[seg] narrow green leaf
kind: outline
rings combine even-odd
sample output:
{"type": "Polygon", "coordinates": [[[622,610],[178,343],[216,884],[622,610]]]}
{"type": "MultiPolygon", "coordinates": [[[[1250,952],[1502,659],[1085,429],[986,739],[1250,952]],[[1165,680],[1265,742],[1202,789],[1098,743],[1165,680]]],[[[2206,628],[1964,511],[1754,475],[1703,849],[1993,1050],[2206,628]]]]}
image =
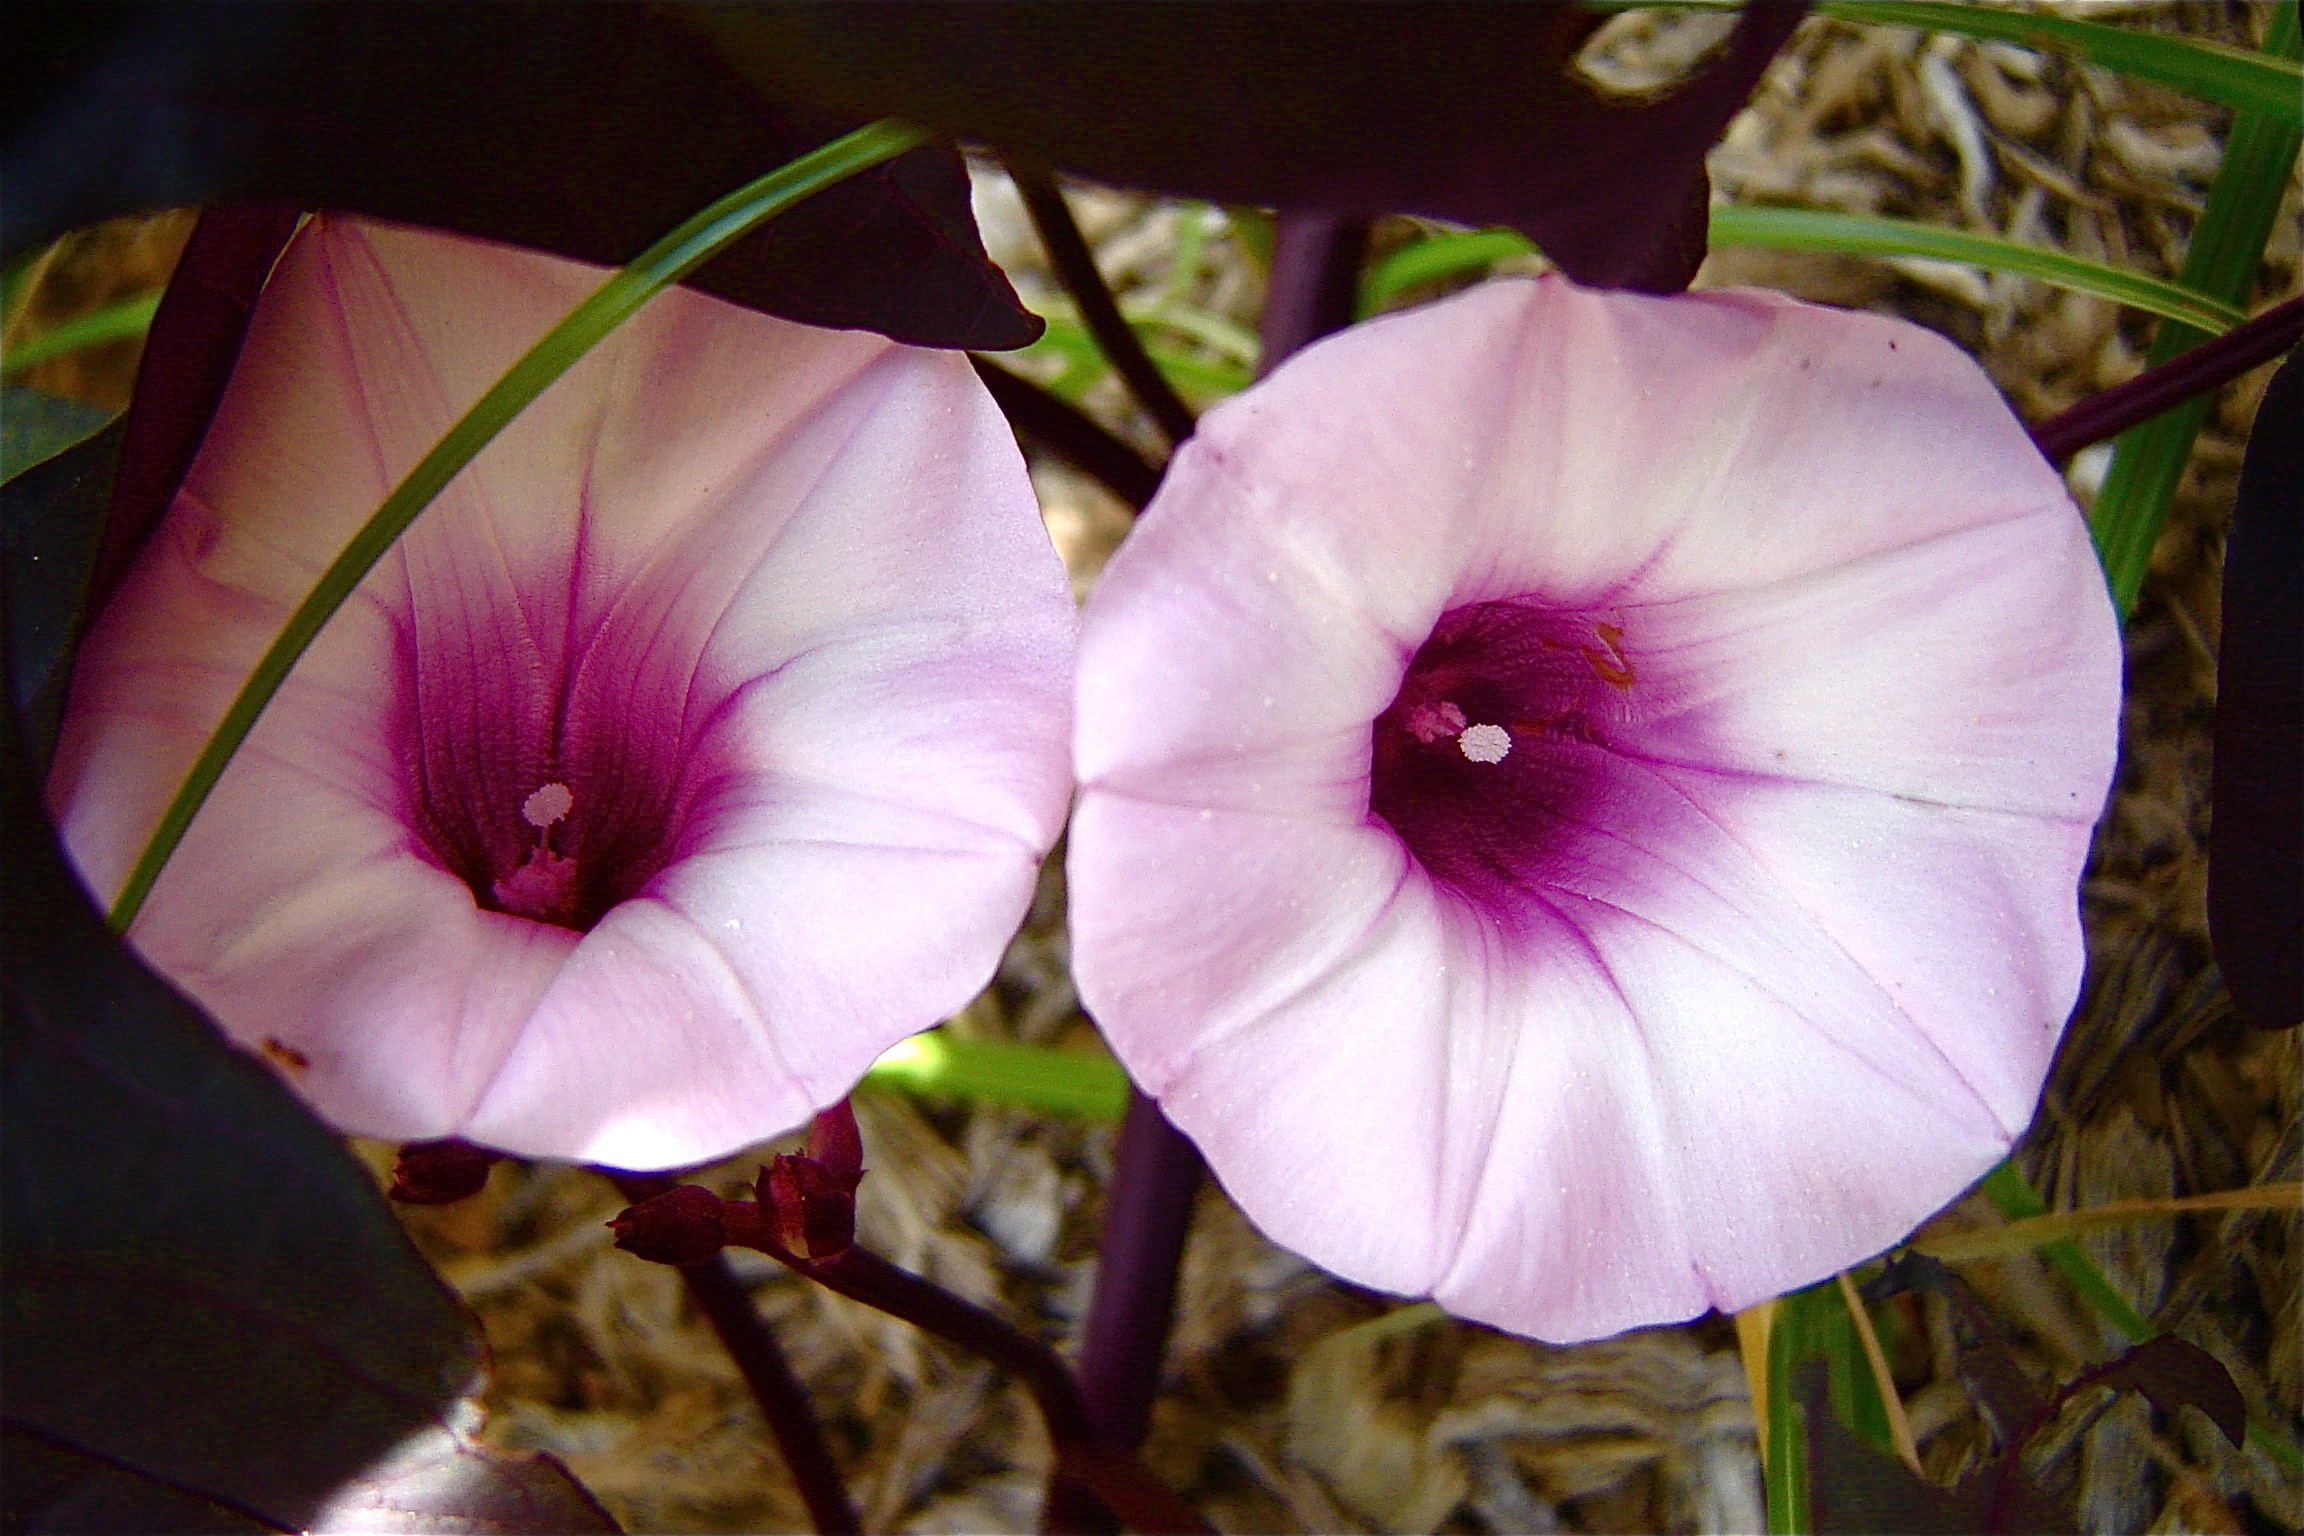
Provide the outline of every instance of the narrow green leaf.
{"type": "MultiPolygon", "coordinates": [[[[2118,1291],[2071,1238],[2061,1238],[2042,1243],[2037,1250],[2043,1259],[2061,1274],[2132,1342],[2141,1343],[2158,1331],[2118,1291]]],[[[2049,1208],[2012,1160],[2001,1162],[1978,1186],[2003,1216],[2013,1221],[2047,1216],[2049,1208]]]]}
{"type": "Polygon", "coordinates": [[[1861,255],[1905,256],[1950,261],[2034,278],[2058,287],[2091,294],[2219,333],[2241,322],[2246,314],[2232,303],[2182,286],[2042,247],[1911,220],[1874,215],[1778,207],[1726,206],[1713,209],[1710,225],[1711,244],[1861,255]]]}
{"type": "Polygon", "coordinates": [[[1762,1407],[1768,1426],[1763,1474],[1770,1536],[1798,1536],[1812,1529],[1805,1408],[1799,1399],[1795,1375],[1799,1361],[1814,1351],[1810,1347],[1819,1288],[1812,1287],[1780,1297],[1770,1330],[1766,1404],[1762,1407]]]}
{"type": "Polygon", "coordinates": [[[1378,262],[1364,280],[1358,302],[1358,315],[1363,318],[1390,306],[1402,293],[1418,285],[1483,271],[1495,261],[1532,252],[1535,248],[1527,238],[1511,230],[1493,229],[1436,234],[1397,249],[1378,262]]]}
{"type": "MultiPolygon", "coordinates": [[[[1179,392],[1203,402],[1241,392],[1252,380],[1252,367],[1227,360],[1211,360],[1166,344],[1161,333],[1169,326],[1231,351],[1237,350],[1237,340],[1222,322],[1174,315],[1130,320],[1157,367],[1179,392]]],[[[1043,314],[1046,328],[1041,339],[1017,355],[1027,358],[1058,353],[1066,359],[1065,373],[1047,387],[1073,402],[1109,370],[1101,350],[1083,324],[1064,315],[1043,314]]]]}
{"type": "Polygon", "coordinates": [[[1108,1053],[1066,1050],[1011,1042],[964,1039],[940,1029],[909,1037],[882,1055],[866,1075],[866,1081],[929,1097],[949,1097],[1020,1106],[1046,1113],[1074,1116],[1102,1123],[1117,1123],[1126,1111],[1131,1086],[1123,1069],[1108,1053]]]}
{"type": "MultiPolygon", "coordinates": [[[[2189,288],[2236,304],[2247,298],[2298,156],[2301,137],[2292,114],[2282,120],[2252,112],[2241,114],[2232,125],[2219,171],[2189,244],[2179,279],[2189,288]]],[[[2137,598],[2156,542],[2212,400],[2203,395],[2122,434],[2091,512],[2090,523],[2120,613],[2125,617],[2137,598]]],[[[2207,339],[2201,331],[2182,324],[2163,323],[2146,358],[2147,367],[2161,364],[2207,339]]],[[[2299,51],[2298,11],[2293,4],[2275,7],[2267,48],[2292,59],[2299,51]]]]}
{"type": "Polygon", "coordinates": [[[788,163],[714,203],[660,239],[573,309],[479,399],[402,481],[322,575],[257,665],[175,795],[115,901],[109,920],[115,931],[125,932],[209,791],[303,651],[405,528],[524,407],[653,296],[768,219],[827,186],[905,152],[928,139],[927,131],[886,118],[788,163]]]}
{"type": "Polygon", "coordinates": [[[52,358],[93,345],[143,336],[149,328],[162,296],[156,291],[108,307],[59,326],[8,350],[0,370],[10,377],[52,358]]]}
{"type": "MultiPolygon", "coordinates": [[[[1712,209],[1708,239],[1714,247],[1740,246],[1849,255],[1900,256],[1949,261],[2034,278],[2050,285],[2094,295],[2220,334],[2246,317],[2233,303],[2175,284],[2045,248],[1916,221],[1873,215],[1779,207],[1723,206],[1712,209]]],[[[1493,261],[1535,249],[1524,237],[1506,229],[1437,236],[1392,253],[1371,272],[1361,295],[1361,312],[1373,313],[1414,285],[1483,270],[1493,261]]]]}
{"type": "MultiPolygon", "coordinates": [[[[1817,0],[1816,13],[1854,23],[1903,26],[2005,42],[2080,59],[2132,77],[2148,80],[2296,127],[2304,118],[2304,80],[2292,58],[2275,49],[2258,52],[2214,42],[2042,13],[1969,3],[1937,3],[1933,0],[1817,0]]],[[[1589,9],[1735,9],[1743,0],[1585,0],[1589,9]]]]}
{"type": "Polygon", "coordinates": [[[1969,4],[1932,3],[1928,0],[1819,0],[1817,13],[1852,22],[1907,26],[2002,41],[2073,57],[2137,78],[2146,79],[2297,128],[2304,119],[2304,78],[2294,60],[2213,42],[2054,15],[1969,4]]]}

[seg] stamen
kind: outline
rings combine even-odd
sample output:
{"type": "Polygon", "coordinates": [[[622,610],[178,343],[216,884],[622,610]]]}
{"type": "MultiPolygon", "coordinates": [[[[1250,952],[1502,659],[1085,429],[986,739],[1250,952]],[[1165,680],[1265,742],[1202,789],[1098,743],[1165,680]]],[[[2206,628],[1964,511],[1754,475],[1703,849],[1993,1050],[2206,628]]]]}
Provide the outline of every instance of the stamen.
{"type": "Polygon", "coordinates": [[[1491,764],[1500,762],[1511,752],[1512,742],[1510,734],[1503,726],[1492,724],[1476,724],[1463,731],[1458,739],[1458,746],[1464,757],[1475,763],[1491,764]]]}
{"type": "Polygon", "coordinates": [[[551,782],[542,786],[530,794],[524,801],[521,808],[523,819],[540,830],[551,826],[566,817],[573,805],[573,792],[565,783],[551,782]]]}
{"type": "Polygon", "coordinates": [[[492,882],[491,893],[506,912],[540,921],[566,923],[571,916],[576,895],[576,860],[555,854],[550,847],[550,829],[568,815],[573,805],[573,792],[565,783],[551,782],[536,789],[522,802],[521,817],[538,831],[537,844],[523,864],[509,876],[492,882]]]}
{"type": "Polygon", "coordinates": [[[1457,736],[1470,723],[1459,706],[1449,701],[1419,704],[1412,709],[1407,722],[1409,730],[1423,744],[1430,745],[1446,737],[1457,736]]]}

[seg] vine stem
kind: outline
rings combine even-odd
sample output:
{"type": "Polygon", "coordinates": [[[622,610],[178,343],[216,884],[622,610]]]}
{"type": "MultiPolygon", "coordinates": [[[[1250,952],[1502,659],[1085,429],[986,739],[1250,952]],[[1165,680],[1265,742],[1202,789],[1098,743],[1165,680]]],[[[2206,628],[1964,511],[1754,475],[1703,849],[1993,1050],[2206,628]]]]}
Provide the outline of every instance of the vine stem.
{"type": "MultiPolygon", "coordinates": [[[[1099,1244],[1098,1269],[1080,1352],[1080,1379],[1094,1426],[1107,1445],[1134,1451],[1147,1433],[1174,1311],[1176,1287],[1192,1206],[1205,1166],[1196,1148],[1166,1120],[1155,1101],[1136,1091],[1119,1134],[1099,1244]]],[[[1368,248],[1369,224],[1325,213],[1285,211],[1278,217],[1262,325],[1261,377],[1303,346],[1351,323],[1360,273],[1368,248]]],[[[1092,1505],[1059,1469],[1048,1490],[1046,1530],[1085,1533],[1107,1531],[1092,1505]]]]}
{"type": "MultiPolygon", "coordinates": [[[[767,1324],[759,1314],[723,1253],[695,1265],[676,1266],[684,1285],[750,1389],[820,1536],[859,1536],[863,1528],[805,1390],[767,1324]]],[[[672,1188],[675,1181],[664,1175],[601,1170],[629,1203],[638,1204],[672,1188]]]]}
{"type": "Polygon", "coordinates": [[[1162,470],[1144,459],[1137,450],[1061,398],[984,357],[973,356],[974,369],[1015,432],[1097,480],[1133,510],[1140,512],[1153,496],[1162,470]]]}
{"type": "Polygon", "coordinates": [[[1150,357],[1110,291],[1048,165],[1032,157],[1010,153],[1003,161],[1023,200],[1055,272],[1102,351],[1172,447],[1190,437],[1195,429],[1195,417],[1150,357]]]}
{"type": "Polygon", "coordinates": [[[2304,339],[2304,297],[2296,297],[2265,310],[2248,321],[2122,383],[2089,397],[2031,430],[2032,439],[2043,455],[2053,462],[2063,462],[2084,447],[2111,438],[2277,357],[2304,339]]]}
{"type": "Polygon", "coordinates": [[[1262,347],[1257,377],[1265,377],[1297,350],[1351,323],[1370,233],[1369,222],[1321,212],[1283,211],[1276,219],[1273,254],[1260,330],[1262,347]]]}
{"type": "Polygon", "coordinates": [[[1023,1382],[1041,1412],[1061,1474],[1085,1486],[1131,1529],[1151,1533],[1213,1533],[1213,1528],[1187,1503],[1143,1469],[1130,1452],[1098,1436],[1076,1382],[1054,1351],[991,1313],[861,1247],[851,1246],[823,1259],[801,1258],[770,1239],[753,1244],[798,1272],[840,1294],[892,1315],[984,1358],[1023,1382]]]}

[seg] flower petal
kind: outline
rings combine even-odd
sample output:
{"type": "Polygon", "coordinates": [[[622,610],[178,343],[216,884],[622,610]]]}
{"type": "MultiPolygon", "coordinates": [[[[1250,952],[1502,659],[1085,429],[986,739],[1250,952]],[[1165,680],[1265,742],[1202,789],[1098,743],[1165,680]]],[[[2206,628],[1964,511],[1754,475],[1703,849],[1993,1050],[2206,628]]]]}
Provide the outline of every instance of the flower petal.
{"type": "Polygon", "coordinates": [[[2083,528],[2057,482],[1972,362],[1916,327],[1750,293],[1658,299],[1507,282],[1329,338],[1206,419],[1090,601],[1083,640],[1070,879],[1081,995],[1120,1053],[1266,1231],[1356,1281],[1435,1296],[1466,1315],[1555,1339],[1590,1336],[1775,1295],[1884,1248],[1988,1168],[2025,1124],[2079,976],[2075,876],[2111,771],[2118,692],[2117,632],[2083,528]]]}
{"type": "MultiPolygon", "coordinates": [[[[428,509],[308,652],[211,798],[137,923],[134,939],[247,1043],[273,1040],[314,1102],[351,1131],[405,1138],[468,1135],[504,1150],[655,1166],[698,1161],[785,1129],[845,1092],[879,1050],[953,1010],[987,980],[1063,820],[1073,611],[1011,436],[962,358],[778,322],[681,289],[664,293],[542,395],[428,509]],[[870,910],[868,941],[843,934],[870,910]]],[[[99,889],[115,889],[174,785],[259,654],[318,571],[464,407],[604,276],[580,264],[408,229],[326,218],[308,227],[274,273],[212,433],[162,531],[89,640],[52,789],[76,857],[99,889]]]]}

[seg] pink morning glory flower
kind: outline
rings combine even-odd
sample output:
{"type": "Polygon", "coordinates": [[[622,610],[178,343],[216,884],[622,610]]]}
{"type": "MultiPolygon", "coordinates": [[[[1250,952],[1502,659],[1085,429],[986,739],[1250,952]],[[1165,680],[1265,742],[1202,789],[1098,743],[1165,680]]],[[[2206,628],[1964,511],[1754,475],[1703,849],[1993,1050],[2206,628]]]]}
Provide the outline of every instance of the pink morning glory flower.
{"type": "MultiPolygon", "coordinates": [[[[1074,614],[1012,436],[962,356],[781,322],[684,289],[664,293],[541,397],[424,513],[303,658],[191,828],[130,935],[139,949],[346,1130],[398,1140],[461,1136],[497,1149],[649,1168],[703,1160],[792,1126],[846,1092],[880,1050],[956,1008],[988,979],[1064,819],[1074,614]]],[[[51,792],[69,847],[99,894],[116,891],[188,764],[294,603],[387,492],[488,384],[605,277],[599,268],[436,233],[328,217],[306,226],[269,282],[216,422],[165,522],[83,648],[51,792]]]]}
{"type": "Polygon", "coordinates": [[[2064,489],[1972,361],[1913,325],[1746,292],[1656,299],[1543,281],[1497,283],[1327,339],[1207,418],[1092,597],[1083,626],[1070,879],[1081,995],[1121,1056],[1266,1233],[1348,1278],[1557,1341],[1745,1306],[1885,1248],[1992,1165],[2026,1124],[2082,968],[2075,881],[2114,761],[2118,640],[2099,568],[2064,489]]]}

